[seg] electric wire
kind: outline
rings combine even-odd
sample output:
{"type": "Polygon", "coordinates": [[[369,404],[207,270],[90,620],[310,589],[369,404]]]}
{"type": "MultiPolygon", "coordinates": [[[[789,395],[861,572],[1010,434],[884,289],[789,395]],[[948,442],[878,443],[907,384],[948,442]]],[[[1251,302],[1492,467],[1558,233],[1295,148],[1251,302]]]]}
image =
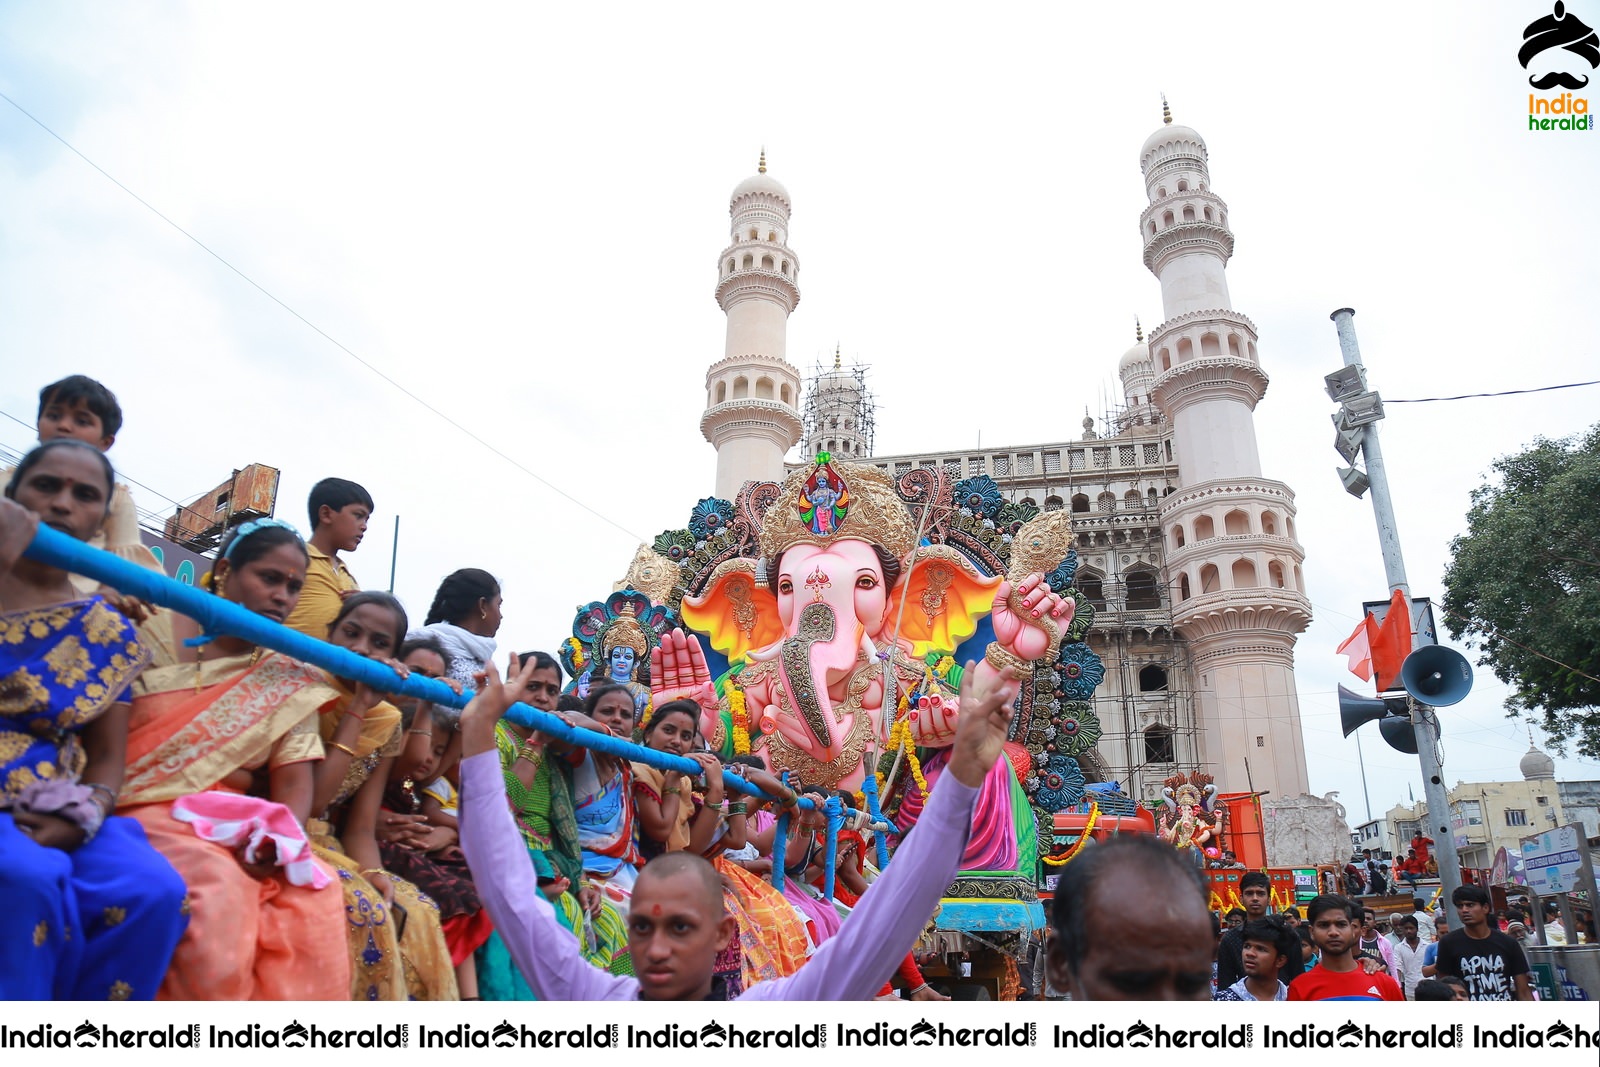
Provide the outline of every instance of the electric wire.
{"type": "Polygon", "coordinates": [[[1403,399],[1384,399],[1383,404],[1443,402],[1479,398],[1487,398],[1537,393],[1596,385],[1600,385],[1599,380],[1533,388],[1466,394],[1452,396],[1403,399]]]}

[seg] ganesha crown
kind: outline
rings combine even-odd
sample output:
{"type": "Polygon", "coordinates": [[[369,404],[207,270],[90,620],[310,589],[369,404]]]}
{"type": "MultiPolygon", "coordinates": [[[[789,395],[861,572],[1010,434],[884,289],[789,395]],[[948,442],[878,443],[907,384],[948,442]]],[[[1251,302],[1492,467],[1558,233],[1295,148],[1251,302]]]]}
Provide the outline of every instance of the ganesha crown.
{"type": "Polygon", "coordinates": [[[773,562],[795,544],[831,545],[835,540],[854,539],[881,546],[904,561],[916,546],[916,532],[908,509],[898,495],[888,474],[875,466],[828,462],[795,469],[784,481],[779,498],[765,511],[760,532],[760,545],[763,556],[773,562]],[[820,521],[813,517],[817,503],[808,497],[808,485],[819,471],[840,484],[832,487],[841,502],[832,520],[820,521]]]}

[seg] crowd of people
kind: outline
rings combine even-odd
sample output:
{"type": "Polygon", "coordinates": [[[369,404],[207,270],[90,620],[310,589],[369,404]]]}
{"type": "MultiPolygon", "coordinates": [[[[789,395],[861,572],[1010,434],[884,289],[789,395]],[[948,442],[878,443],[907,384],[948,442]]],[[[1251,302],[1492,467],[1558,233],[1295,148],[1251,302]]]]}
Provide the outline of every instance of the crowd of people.
{"type": "Polygon", "coordinates": [[[376,503],[356,481],[323,479],[308,500],[309,539],[281,519],[254,518],[227,530],[202,585],[214,596],[349,652],[478,693],[465,712],[383,692],[299,661],[23,555],[40,524],[159,572],[160,564],[140,542],[133,502],[105,456],[123,427],[117,398],[98,381],[74,375],[40,391],[39,442],[7,476],[0,524],[0,854],[0,998],[357,999],[549,998],[566,995],[893,996],[940,1000],[909,953],[960,859],[974,790],[1001,753],[1008,693],[973,693],[952,753],[951,774],[929,803],[927,829],[902,841],[891,873],[874,869],[855,794],[839,793],[849,816],[834,857],[835,893],[825,897],[825,792],[780,778],[759,756],[740,756],[735,770],[749,792],[733,792],[700,733],[698,704],[662,699],[641,719],[629,689],[601,684],[574,696],[555,658],[537,650],[515,657],[505,683],[495,663],[503,597],[493,575],[467,567],[444,578],[420,626],[391,594],[360,590],[342,555],[358,547],[376,503]],[[563,743],[503,717],[512,700],[699,766],[692,775],[563,743]],[[678,959],[686,912],[705,904],[697,923],[714,949],[704,976],[678,959]]]}
{"type": "MultiPolygon", "coordinates": [[[[1008,676],[985,692],[967,671],[951,757],[918,822],[880,872],[859,794],[835,792],[848,816],[828,855],[823,789],[785,779],[758,754],[723,761],[708,749],[692,693],[641,706],[628,687],[600,684],[575,694],[554,657],[534,650],[497,664],[502,595],[493,574],[465,567],[442,580],[420,626],[391,594],[360,590],[343,557],[359,545],[376,503],[359,483],[331,477],[316,484],[308,501],[309,539],[281,520],[257,517],[227,530],[203,584],[211,595],[341,649],[475,694],[464,710],[379,691],[23,555],[40,524],[156,571],[161,565],[140,542],[133,503],[105,456],[123,427],[117,398],[96,380],[74,375],[40,391],[37,444],[9,474],[0,505],[0,890],[0,999],[857,999],[871,996],[945,999],[922,975],[912,950],[961,860],[979,786],[1001,755],[1016,685],[1008,676]],[[637,761],[561,741],[505,717],[515,701],[558,717],[569,726],[636,741],[637,761]]],[[[1437,999],[1439,982],[1462,981],[1470,999],[1528,998],[1527,964],[1516,935],[1490,928],[1487,896],[1466,886],[1453,899],[1461,926],[1450,933],[1421,907],[1386,930],[1344,896],[1322,895],[1299,914],[1269,915],[1270,884],[1260,871],[1240,877],[1241,910],[1224,922],[1208,910],[1198,871],[1173,846],[1129,835],[1087,849],[1060,877],[1047,956],[1052,987],[1076,999],[1437,999]]]]}

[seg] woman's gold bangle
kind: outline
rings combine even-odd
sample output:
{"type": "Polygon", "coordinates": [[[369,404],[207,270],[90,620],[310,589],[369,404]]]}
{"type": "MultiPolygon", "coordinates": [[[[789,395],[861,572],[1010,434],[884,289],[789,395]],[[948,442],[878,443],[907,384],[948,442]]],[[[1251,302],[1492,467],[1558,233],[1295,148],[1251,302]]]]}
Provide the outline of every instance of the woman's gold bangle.
{"type": "Polygon", "coordinates": [[[373,875],[387,875],[386,871],[382,869],[366,869],[359,872],[362,877],[367,877],[373,875]]]}
{"type": "Polygon", "coordinates": [[[340,750],[353,759],[359,758],[358,753],[351,747],[342,743],[335,741],[328,742],[329,747],[340,750]]]}

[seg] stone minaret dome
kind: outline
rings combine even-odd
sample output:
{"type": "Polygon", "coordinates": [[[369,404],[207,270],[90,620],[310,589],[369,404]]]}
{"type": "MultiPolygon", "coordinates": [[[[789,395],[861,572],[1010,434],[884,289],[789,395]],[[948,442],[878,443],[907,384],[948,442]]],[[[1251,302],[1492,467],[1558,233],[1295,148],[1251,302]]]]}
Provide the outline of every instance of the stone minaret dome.
{"type": "Polygon", "coordinates": [[[1530,732],[1530,749],[1520,760],[1518,768],[1526,781],[1546,781],[1555,779],[1555,761],[1535,745],[1530,732]]]}
{"type": "Polygon", "coordinates": [[[1124,391],[1125,411],[1120,420],[1122,429],[1126,430],[1138,426],[1156,426],[1159,421],[1159,413],[1151,402],[1151,388],[1156,378],[1149,347],[1144,338],[1142,327],[1136,319],[1136,343],[1123,354],[1118,365],[1118,373],[1124,391]]]}
{"type": "Polygon", "coordinates": [[[707,404],[700,429],[717,451],[716,496],[731,501],[747,480],[782,480],[784,456],[802,437],[799,372],[786,360],[786,319],[799,302],[798,259],[787,243],[791,204],[787,189],[767,173],[764,150],[756,173],[736,186],[730,200],[730,244],[720,253],[716,297],[727,318],[725,353],[706,373],[707,404]]]}
{"type": "Polygon", "coordinates": [[[872,455],[874,422],[872,408],[875,402],[866,387],[863,374],[843,368],[840,350],[836,349],[831,370],[817,374],[809,384],[805,410],[805,447],[807,459],[824,450],[839,458],[858,462],[872,455]]]}
{"type": "MultiPolygon", "coordinates": [[[[1206,143],[1194,129],[1174,124],[1163,100],[1164,124],[1146,140],[1139,155],[1149,202],[1139,221],[1146,265],[1160,282],[1165,320],[1149,333],[1150,399],[1170,423],[1179,476],[1177,491],[1161,499],[1161,516],[1169,551],[1166,562],[1176,629],[1191,644],[1206,768],[1229,789],[1267,790],[1280,797],[1305,793],[1309,786],[1293,665],[1295,638],[1311,620],[1301,575],[1304,553],[1295,536],[1295,496],[1285,484],[1263,477],[1252,415],[1269,382],[1258,361],[1256,326],[1231,306],[1224,268],[1235,250],[1225,203],[1211,189],[1206,143]]],[[[1138,362],[1125,359],[1124,382],[1141,381],[1138,362]]]]}

